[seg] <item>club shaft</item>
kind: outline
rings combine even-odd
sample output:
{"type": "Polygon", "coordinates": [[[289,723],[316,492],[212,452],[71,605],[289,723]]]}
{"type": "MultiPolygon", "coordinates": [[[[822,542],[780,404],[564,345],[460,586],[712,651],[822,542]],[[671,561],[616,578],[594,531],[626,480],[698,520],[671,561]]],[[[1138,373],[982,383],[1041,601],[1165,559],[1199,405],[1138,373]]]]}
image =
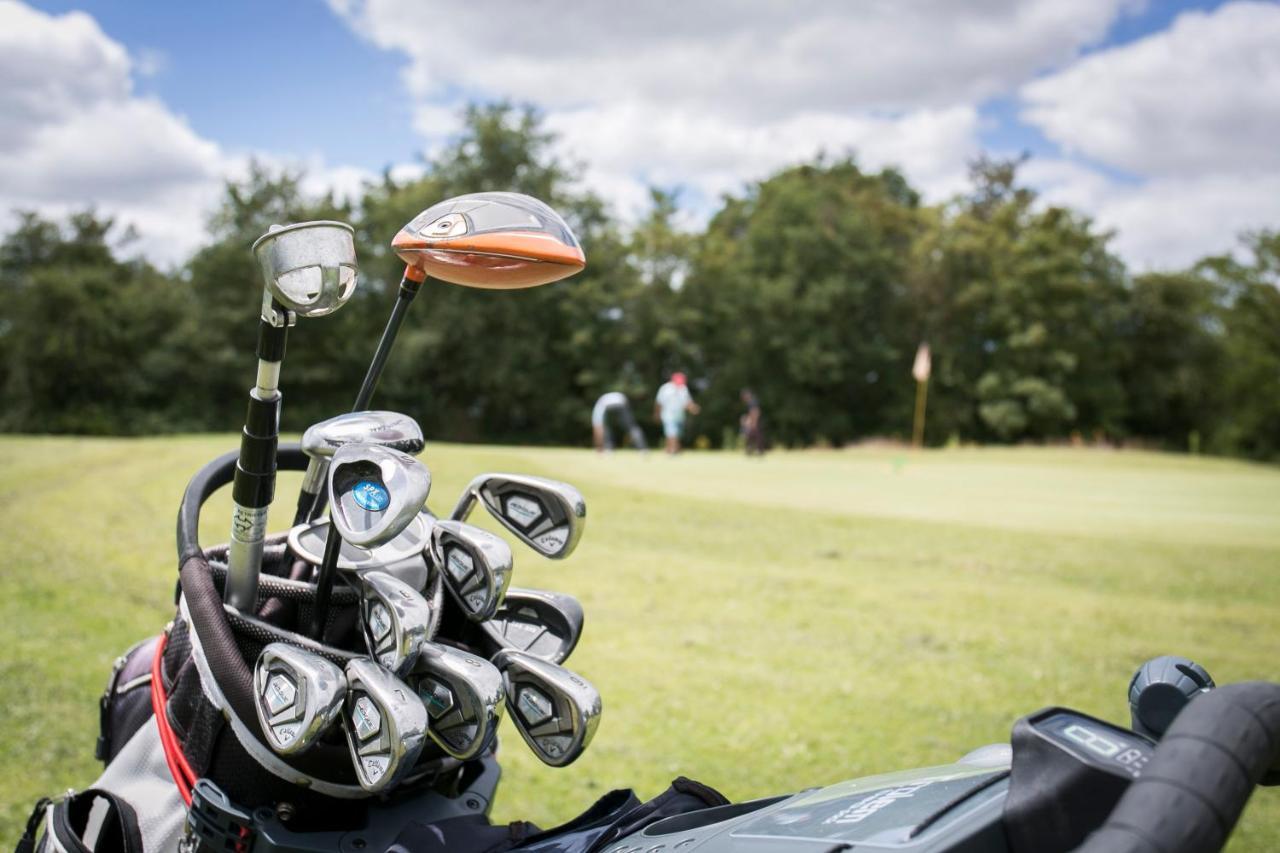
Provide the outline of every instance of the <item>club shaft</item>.
{"type": "MultiPolygon", "coordinates": [[[[368,408],[408,309],[421,288],[423,278],[411,267],[406,267],[398,292],[396,301],[370,365],[357,395],[352,411],[363,411],[368,408]]],[[[296,520],[294,524],[320,517],[327,505],[327,494],[322,486],[310,503],[307,515],[296,520]]],[[[302,516],[302,502],[307,500],[306,495],[300,495],[298,516],[302,516]]]]}
{"type": "Polygon", "coordinates": [[[332,590],[336,577],[338,560],[342,543],[342,539],[331,520],[329,527],[325,548],[317,580],[317,588],[310,626],[309,635],[318,642],[322,642],[332,590]]]}
{"type": "MultiPolygon", "coordinates": [[[[264,319],[261,324],[257,351],[259,362],[256,384],[251,391],[233,485],[233,514],[229,544],[228,569],[224,600],[243,613],[252,614],[255,610],[258,584],[269,506],[274,496],[281,396],[278,388],[280,368],[284,356],[288,324],[276,326],[264,319]]],[[[284,316],[284,309],[280,308],[279,316],[284,316]]]]}

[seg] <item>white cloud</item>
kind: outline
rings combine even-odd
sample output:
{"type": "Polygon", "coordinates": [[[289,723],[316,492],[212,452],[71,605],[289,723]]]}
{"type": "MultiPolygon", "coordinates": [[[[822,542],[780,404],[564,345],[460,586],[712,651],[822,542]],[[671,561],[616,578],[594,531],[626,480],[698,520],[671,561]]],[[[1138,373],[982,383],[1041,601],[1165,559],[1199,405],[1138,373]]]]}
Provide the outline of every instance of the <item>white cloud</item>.
{"type": "Polygon", "coordinates": [[[1028,105],[1024,117],[1067,150],[1139,175],[1193,175],[1228,172],[1269,172],[1280,168],[1280,4],[1235,3],[1210,13],[1191,12],[1181,15],[1169,29],[1124,46],[1097,53],[1060,72],[1022,87],[1022,95],[1028,105]]]}
{"type": "Polygon", "coordinates": [[[1135,271],[1184,267],[1207,255],[1231,252],[1237,247],[1237,236],[1247,230],[1280,224],[1280,174],[1254,176],[1232,175],[1174,176],[1154,178],[1139,185],[1114,181],[1088,167],[1065,160],[1034,160],[1025,165],[1022,176],[1041,191],[1046,202],[1088,211],[1102,228],[1116,231],[1112,247],[1135,271]]]}
{"type": "Polygon", "coordinates": [[[1059,72],[1024,86],[1021,93],[1028,105],[1023,116],[1081,160],[1057,159],[1029,163],[1023,175],[1045,191],[1046,200],[1085,209],[1103,226],[1117,230],[1115,249],[1137,269],[1185,265],[1206,254],[1230,251],[1241,230],[1280,225],[1280,5],[1235,2],[1210,13],[1186,12],[1168,29],[1123,46],[1096,53],[1059,72]],[[1090,161],[1126,171],[1133,179],[1118,180],[1089,165],[1090,161]]]}
{"type": "Polygon", "coordinates": [[[408,57],[403,80],[417,104],[415,128],[433,144],[457,127],[451,106],[466,98],[529,101],[543,109],[567,151],[588,164],[587,182],[627,215],[647,204],[647,184],[684,185],[703,205],[751,180],[822,151],[840,155],[852,149],[867,168],[898,164],[932,200],[961,188],[966,182],[966,160],[977,152],[977,102],[1010,91],[1036,72],[1054,67],[1101,39],[1122,10],[1139,5],[1133,0],[987,0],[958,4],[939,0],[879,0],[857,3],[704,0],[690,4],[573,3],[568,0],[504,4],[464,3],[441,9],[413,0],[330,0],[331,7],[372,43],[408,57]]]}
{"type": "MultiPolygon", "coordinates": [[[[245,176],[249,153],[228,151],[193,131],[186,121],[159,100],[134,94],[133,78],[157,70],[158,54],[145,53],[137,59],[103,32],[91,16],[77,12],[52,16],[11,0],[0,0],[0,230],[11,223],[13,209],[32,209],[53,217],[91,206],[123,225],[136,225],[142,237],[136,248],[159,263],[179,262],[206,239],[205,218],[221,194],[224,179],[245,176]]],[[[314,195],[332,190],[347,198],[375,175],[361,169],[328,166],[320,154],[299,160],[258,152],[257,158],[275,166],[303,166],[307,171],[304,189],[314,195]]]]}

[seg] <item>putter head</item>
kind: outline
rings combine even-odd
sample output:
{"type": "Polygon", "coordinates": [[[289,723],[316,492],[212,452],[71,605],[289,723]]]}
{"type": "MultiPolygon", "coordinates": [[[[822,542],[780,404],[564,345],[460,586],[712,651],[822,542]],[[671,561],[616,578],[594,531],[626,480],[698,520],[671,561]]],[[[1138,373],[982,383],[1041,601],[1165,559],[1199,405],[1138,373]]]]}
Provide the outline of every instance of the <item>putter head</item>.
{"type": "Polygon", "coordinates": [[[586,507],[584,498],[578,490],[569,484],[544,478],[517,474],[492,473],[479,475],[465,490],[451,516],[456,521],[466,521],[476,500],[509,531],[529,547],[544,556],[553,559],[564,559],[576,548],[585,526],[586,507]]]}
{"type": "Polygon", "coordinates": [[[489,745],[496,731],[504,710],[503,677],[492,664],[484,659],[452,647],[430,643],[419,657],[417,665],[409,680],[427,709],[430,720],[428,734],[441,749],[454,758],[468,760],[481,754],[489,745]]]}
{"type": "MultiPolygon", "coordinates": [[[[274,225],[253,244],[252,251],[260,266],[269,296],[299,316],[314,317],[331,313],[344,304],[354,292],[358,279],[353,229],[347,224],[334,221],[312,221],[283,226],[274,225]]],[[[270,301],[264,300],[264,318],[270,301]]]]}
{"type": "Polygon", "coordinates": [[[430,490],[431,476],[425,465],[410,455],[377,445],[349,444],[338,449],[333,456],[328,476],[329,497],[332,524],[345,542],[364,548],[372,548],[392,540],[412,522],[423,508],[430,490]]]}
{"type": "Polygon", "coordinates": [[[489,532],[463,522],[448,520],[437,520],[432,528],[428,547],[433,561],[442,574],[453,597],[470,621],[481,622],[492,618],[503,600],[511,577],[513,558],[510,548],[505,541],[489,532]]]}
{"type": "Polygon", "coordinates": [[[357,587],[360,593],[359,620],[361,632],[370,657],[395,675],[402,677],[412,669],[423,645],[430,639],[435,627],[436,615],[428,601],[416,590],[406,583],[383,571],[371,570],[356,574],[357,587]]]}
{"type": "Polygon", "coordinates": [[[386,790],[398,782],[413,767],[427,739],[428,715],[424,705],[411,688],[384,668],[367,659],[358,658],[347,662],[346,669],[348,690],[343,710],[345,731],[359,784],[367,791],[378,792],[386,790]]]}
{"type": "Polygon", "coordinates": [[[558,665],[520,651],[502,650],[491,659],[503,676],[506,697],[516,728],[537,757],[550,766],[566,766],[580,756],[594,735],[602,710],[602,701],[599,692],[581,677],[558,665]]]}
{"type": "Polygon", "coordinates": [[[504,602],[491,619],[477,626],[485,635],[485,645],[495,651],[505,648],[524,652],[557,664],[562,664],[574,650],[583,630],[584,611],[578,599],[567,593],[512,587],[507,590],[504,602]]]}
{"type": "Polygon", "coordinates": [[[562,217],[544,203],[527,195],[508,192],[485,192],[460,196],[437,203],[414,218],[393,239],[392,248],[408,266],[440,280],[469,287],[493,289],[525,288],[550,283],[577,273],[585,267],[585,256],[575,236],[562,217]]]}
{"type": "Polygon", "coordinates": [[[254,667],[254,704],[262,730],[273,750],[284,755],[300,753],[309,748],[340,715],[347,690],[347,681],[342,669],[324,658],[286,643],[276,642],[265,646],[254,667]]]}
{"type": "Polygon", "coordinates": [[[310,459],[301,490],[308,496],[318,495],[322,488],[329,461],[338,448],[353,443],[374,444],[414,455],[421,453],[425,443],[422,430],[415,420],[403,414],[387,411],[361,411],[342,414],[312,425],[302,435],[301,448],[310,459]]]}

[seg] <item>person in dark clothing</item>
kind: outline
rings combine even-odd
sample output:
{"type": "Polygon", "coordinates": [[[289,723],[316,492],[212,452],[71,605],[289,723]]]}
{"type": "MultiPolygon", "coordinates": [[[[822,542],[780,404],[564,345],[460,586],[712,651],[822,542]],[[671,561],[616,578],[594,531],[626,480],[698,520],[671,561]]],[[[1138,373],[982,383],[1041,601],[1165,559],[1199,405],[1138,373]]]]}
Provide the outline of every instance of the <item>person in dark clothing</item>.
{"type": "Polygon", "coordinates": [[[763,455],[765,447],[761,408],[758,398],[750,388],[742,388],[740,397],[747,410],[740,420],[741,432],[744,438],[745,451],[747,455],[763,455]]]}

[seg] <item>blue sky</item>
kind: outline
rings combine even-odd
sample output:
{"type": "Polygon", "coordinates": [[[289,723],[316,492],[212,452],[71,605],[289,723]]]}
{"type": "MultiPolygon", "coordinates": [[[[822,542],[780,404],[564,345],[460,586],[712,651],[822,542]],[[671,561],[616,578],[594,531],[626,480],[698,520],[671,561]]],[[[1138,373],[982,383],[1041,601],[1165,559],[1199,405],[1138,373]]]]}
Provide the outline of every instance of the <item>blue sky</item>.
{"type": "Polygon", "coordinates": [[[471,99],[512,98],[542,107],[565,152],[589,164],[583,181],[612,201],[623,217],[639,215],[649,182],[682,187],[691,225],[713,210],[720,195],[820,151],[852,151],[866,167],[899,166],[932,202],[965,189],[967,162],[981,152],[1033,154],[1023,176],[1051,201],[1077,206],[1117,233],[1116,250],[1137,266],[1173,266],[1203,251],[1224,251],[1241,228],[1280,224],[1277,158],[1268,153],[1280,129],[1280,6],[1273,2],[986,0],[982,3],[707,0],[674,6],[498,2],[447,5],[406,0],[194,4],[0,1],[0,121],[0,155],[9,155],[14,178],[7,187],[0,167],[0,203],[58,212],[91,203],[140,225],[148,253],[176,261],[191,244],[221,181],[241,173],[249,157],[307,168],[313,189],[351,189],[385,167],[408,168],[455,129],[458,109],[471,99]],[[92,153],[72,141],[87,137],[102,141],[92,153]],[[1187,202],[1169,216],[1172,199],[1187,202]]]}

